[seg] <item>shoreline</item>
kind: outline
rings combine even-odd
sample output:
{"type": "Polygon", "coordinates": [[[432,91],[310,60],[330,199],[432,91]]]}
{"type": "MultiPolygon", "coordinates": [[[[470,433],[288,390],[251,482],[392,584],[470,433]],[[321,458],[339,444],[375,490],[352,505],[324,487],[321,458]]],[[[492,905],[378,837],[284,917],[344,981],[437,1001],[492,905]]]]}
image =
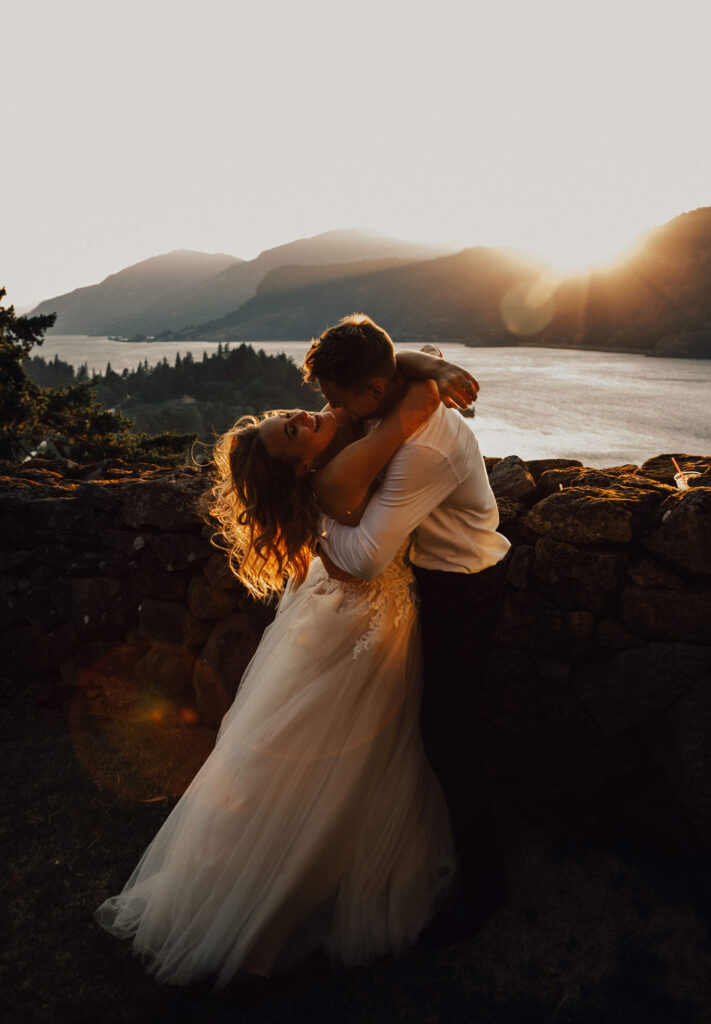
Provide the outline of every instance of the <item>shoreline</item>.
{"type": "MultiPolygon", "coordinates": [[[[548,351],[595,353],[610,355],[635,355],[663,359],[675,359],[711,361],[711,356],[687,355],[680,353],[669,354],[618,346],[611,348],[580,345],[546,345],[536,341],[472,342],[462,338],[437,338],[433,343],[439,345],[459,345],[473,349],[538,349],[548,351]]],[[[92,339],[97,342],[101,339],[115,343],[136,345],[171,344],[178,345],[182,343],[214,345],[223,344],[235,345],[246,344],[255,346],[262,345],[310,344],[312,337],[280,339],[268,338],[233,339],[227,338],[207,339],[183,337],[145,337],[141,338],[113,337],[102,334],[64,334],[50,330],[46,334],[46,339],[67,337],[92,339]]],[[[415,345],[420,339],[393,339],[396,345],[415,345]]]]}

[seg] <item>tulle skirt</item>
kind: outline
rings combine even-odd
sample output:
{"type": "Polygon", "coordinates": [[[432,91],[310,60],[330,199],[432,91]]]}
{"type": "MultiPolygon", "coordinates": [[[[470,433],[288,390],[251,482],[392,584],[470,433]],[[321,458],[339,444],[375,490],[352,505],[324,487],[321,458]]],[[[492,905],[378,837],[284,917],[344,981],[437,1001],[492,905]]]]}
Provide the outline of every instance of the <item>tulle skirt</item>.
{"type": "Polygon", "coordinates": [[[210,975],[220,989],[241,969],[263,974],[289,967],[318,948],[343,965],[364,964],[380,954],[401,952],[411,946],[448,894],[457,867],[444,797],[422,749],[418,726],[421,660],[416,601],[409,569],[398,560],[376,581],[347,583],[331,580],[317,558],[301,588],[289,587],[244,676],[235,700],[222,722],[214,749],[145,852],[121,893],[105,901],[94,914],[99,923],[118,938],[133,938],[134,949],[159,980],[182,985],[210,975]]]}

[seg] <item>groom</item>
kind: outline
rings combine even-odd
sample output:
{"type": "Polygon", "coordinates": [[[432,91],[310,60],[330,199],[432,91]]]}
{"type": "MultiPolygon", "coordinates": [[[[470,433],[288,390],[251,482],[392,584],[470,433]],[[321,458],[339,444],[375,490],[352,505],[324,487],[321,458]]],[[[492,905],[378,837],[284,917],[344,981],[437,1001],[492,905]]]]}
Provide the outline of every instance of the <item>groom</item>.
{"type": "MultiPolygon", "coordinates": [[[[379,575],[411,534],[409,555],[420,593],[424,670],[421,727],[425,751],[441,783],[447,801],[462,872],[462,886],[469,909],[483,917],[498,896],[502,878],[488,793],[473,737],[479,712],[477,689],[482,679],[503,597],[508,540],[498,532],[499,514],[475,435],[458,412],[441,404],[429,419],[392,457],[380,486],[370,500],[357,527],[347,527],[325,516],[321,548],[327,562],[365,580],[379,575]]],[[[406,386],[397,369],[393,344],[388,334],[367,316],[355,315],[345,318],[313,341],[302,367],[305,379],[318,387],[334,409],[344,408],[357,422],[384,416],[402,396],[406,386]]]]}

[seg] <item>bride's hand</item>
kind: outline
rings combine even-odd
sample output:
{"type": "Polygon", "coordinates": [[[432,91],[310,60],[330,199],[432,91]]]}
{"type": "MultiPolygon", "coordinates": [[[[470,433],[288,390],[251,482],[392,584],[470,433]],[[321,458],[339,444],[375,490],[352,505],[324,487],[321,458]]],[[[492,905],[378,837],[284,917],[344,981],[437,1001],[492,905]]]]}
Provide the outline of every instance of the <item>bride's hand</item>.
{"type": "Polygon", "coordinates": [[[479,389],[479,385],[475,378],[465,369],[451,362],[443,361],[443,365],[438,371],[434,379],[442,402],[448,407],[466,409],[476,400],[479,389]]]}
{"type": "Polygon", "coordinates": [[[408,350],[399,350],[396,356],[398,369],[406,379],[423,380],[427,378],[434,380],[438,388],[441,400],[448,407],[466,409],[476,398],[479,388],[478,382],[467,370],[444,359],[439,349],[431,344],[427,344],[418,351],[408,350]]]}

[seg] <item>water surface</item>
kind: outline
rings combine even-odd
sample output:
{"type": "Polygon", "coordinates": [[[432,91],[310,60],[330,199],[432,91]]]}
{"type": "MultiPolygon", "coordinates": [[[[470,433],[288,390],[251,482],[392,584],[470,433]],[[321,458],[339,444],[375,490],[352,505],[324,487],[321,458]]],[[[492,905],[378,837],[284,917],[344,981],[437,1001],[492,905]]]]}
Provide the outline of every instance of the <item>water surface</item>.
{"type": "MultiPolygon", "coordinates": [[[[444,355],[469,369],[482,385],[472,425],[487,456],[519,455],[523,458],[569,457],[599,467],[631,462],[636,464],[663,452],[684,452],[690,454],[711,454],[711,360],[662,359],[636,355],[539,348],[469,348],[460,344],[443,344],[444,355]]],[[[98,337],[50,335],[36,353],[51,359],[55,354],[76,366],[86,361],[91,369],[103,372],[109,360],[115,371],[133,367],[145,359],[152,365],[167,357],[172,364],[176,353],[191,352],[196,359],[218,347],[216,342],[167,342],[137,343],[117,342],[98,337]]],[[[299,364],[308,347],[307,341],[252,343],[270,353],[285,352],[299,364]]]]}

